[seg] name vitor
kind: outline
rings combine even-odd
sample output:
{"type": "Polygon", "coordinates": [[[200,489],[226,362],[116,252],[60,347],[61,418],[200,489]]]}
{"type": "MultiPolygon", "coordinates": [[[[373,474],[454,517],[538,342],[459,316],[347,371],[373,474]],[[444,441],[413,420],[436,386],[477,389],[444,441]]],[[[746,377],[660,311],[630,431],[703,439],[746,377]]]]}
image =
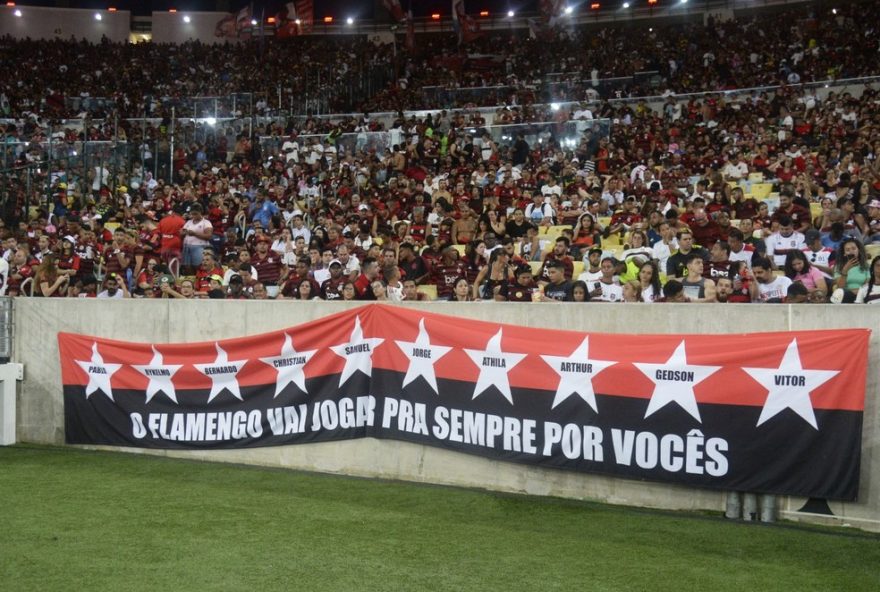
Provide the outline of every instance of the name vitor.
{"type": "Polygon", "coordinates": [[[366,343],[356,345],[346,346],[345,351],[346,355],[350,355],[356,353],[370,352],[370,345],[366,343]]]}
{"type": "Polygon", "coordinates": [[[299,356],[297,357],[286,358],[278,359],[273,361],[273,367],[278,368],[287,367],[297,365],[304,365],[306,362],[305,356],[299,356]]]}
{"type": "Polygon", "coordinates": [[[805,377],[797,375],[774,375],[775,386],[798,386],[802,387],[805,386],[805,377]]]}
{"type": "Polygon", "coordinates": [[[506,360],[502,358],[484,357],[482,361],[482,366],[486,367],[501,368],[506,368],[506,360]]]}
{"type": "Polygon", "coordinates": [[[206,367],[204,371],[205,375],[230,374],[234,374],[238,372],[238,368],[235,366],[217,366],[215,367],[206,367]]]}
{"type": "Polygon", "coordinates": [[[694,372],[690,371],[668,370],[656,370],[656,380],[676,381],[685,382],[694,382],[694,372]]]}

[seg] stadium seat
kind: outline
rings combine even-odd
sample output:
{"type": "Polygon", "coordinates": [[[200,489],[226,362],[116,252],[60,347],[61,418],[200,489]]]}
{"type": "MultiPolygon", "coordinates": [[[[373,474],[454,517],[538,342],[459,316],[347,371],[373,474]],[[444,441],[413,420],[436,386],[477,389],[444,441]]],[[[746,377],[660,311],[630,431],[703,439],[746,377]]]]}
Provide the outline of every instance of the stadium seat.
{"type": "Polygon", "coordinates": [[[770,183],[757,183],[752,185],[751,190],[752,196],[756,199],[760,200],[765,199],[770,196],[774,186],[770,183]]]}
{"type": "Polygon", "coordinates": [[[432,284],[427,284],[423,285],[419,285],[417,288],[418,291],[428,296],[432,300],[436,300],[438,296],[437,286],[432,284]]]}
{"type": "Polygon", "coordinates": [[[869,244],[865,245],[865,250],[868,257],[870,260],[874,257],[880,256],[880,243],[875,243],[873,244],[869,244]]]}
{"type": "Polygon", "coordinates": [[[759,172],[754,173],[750,173],[748,177],[748,181],[753,184],[759,184],[764,182],[764,174],[759,172]]]}
{"type": "Polygon", "coordinates": [[[537,278],[540,274],[543,263],[539,261],[530,261],[529,264],[532,270],[533,275],[537,278]]]}
{"type": "Polygon", "coordinates": [[[585,265],[583,261],[573,261],[573,271],[572,278],[576,280],[579,275],[583,273],[585,265]]]}
{"type": "Polygon", "coordinates": [[[822,216],[822,207],[821,203],[811,202],[810,207],[811,217],[815,219],[816,218],[822,216]]]}
{"type": "Polygon", "coordinates": [[[466,245],[459,244],[455,244],[453,245],[452,245],[459,254],[461,257],[465,254],[466,245]]]}

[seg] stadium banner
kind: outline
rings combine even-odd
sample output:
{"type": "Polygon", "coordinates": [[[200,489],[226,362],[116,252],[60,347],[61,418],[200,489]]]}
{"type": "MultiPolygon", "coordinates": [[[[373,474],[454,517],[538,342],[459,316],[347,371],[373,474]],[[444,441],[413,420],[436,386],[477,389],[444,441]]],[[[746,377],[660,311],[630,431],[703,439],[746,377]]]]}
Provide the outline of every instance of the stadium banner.
{"type": "Polygon", "coordinates": [[[396,439],[532,465],[708,488],[854,500],[858,490],[869,329],[717,335],[624,335],[539,329],[459,318],[397,306],[370,304],[274,333],[205,343],[141,344],[59,333],[67,443],[174,449],[216,449],[295,444],[369,437],[396,439]]]}

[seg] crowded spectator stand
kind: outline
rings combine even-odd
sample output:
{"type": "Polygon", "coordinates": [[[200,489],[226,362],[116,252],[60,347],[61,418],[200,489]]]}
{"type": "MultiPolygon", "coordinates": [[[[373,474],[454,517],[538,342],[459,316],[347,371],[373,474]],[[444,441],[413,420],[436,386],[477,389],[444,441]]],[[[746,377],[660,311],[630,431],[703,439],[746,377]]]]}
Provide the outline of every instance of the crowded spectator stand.
{"type": "MultiPolygon", "coordinates": [[[[638,57],[633,34],[611,29],[581,52],[585,31],[557,38],[542,48],[508,34],[498,50],[519,80],[533,80],[541,51],[557,57],[547,68],[576,68],[580,56],[606,69],[565,88],[578,102],[513,103],[488,110],[422,103],[417,90],[439,82],[429,76],[454,76],[459,87],[474,77],[423,62],[439,48],[430,37],[411,56],[408,83],[368,95],[357,115],[292,117],[283,104],[251,94],[245,102],[240,73],[255,69],[247,50],[230,65],[230,50],[193,44],[171,47],[3,40],[3,46],[25,65],[38,60],[44,77],[1,89],[8,122],[3,125],[3,273],[5,294],[52,297],[221,298],[531,301],[873,302],[880,250],[880,169],[877,164],[880,106],[872,78],[848,86],[827,77],[873,75],[878,40],[871,29],[849,36],[863,3],[836,18],[792,19],[784,13],[773,17],[799,32],[789,41],[773,21],[745,20],[649,31],[663,51],[648,63],[638,57]],[[641,99],[628,97],[640,86],[595,97],[594,78],[654,69],[663,95],[641,99]],[[168,51],[176,53],[170,68],[157,70],[148,89],[131,71],[168,51]],[[158,100],[168,92],[225,96],[212,102],[158,100]],[[60,63],[74,83],[60,98],[52,82],[60,63]],[[114,100],[90,101],[88,92],[100,82],[114,100]],[[732,85],[768,84],[763,90],[732,92],[732,85]],[[89,56],[100,55],[98,70],[84,73],[89,56]],[[84,59],[51,61],[69,50],[84,59]],[[75,125],[60,118],[86,114],[75,125]],[[205,66],[186,66],[185,54],[205,66]]],[[[389,55],[353,41],[337,52],[321,52],[321,38],[296,40],[331,69],[352,55],[363,56],[349,69],[388,63],[389,55]]],[[[292,47],[268,45],[263,61],[283,60],[292,47]]],[[[274,80],[260,78],[253,86],[271,88],[274,80]]],[[[489,34],[476,43],[499,42],[489,34]]],[[[498,82],[486,74],[479,85],[498,82]]]]}

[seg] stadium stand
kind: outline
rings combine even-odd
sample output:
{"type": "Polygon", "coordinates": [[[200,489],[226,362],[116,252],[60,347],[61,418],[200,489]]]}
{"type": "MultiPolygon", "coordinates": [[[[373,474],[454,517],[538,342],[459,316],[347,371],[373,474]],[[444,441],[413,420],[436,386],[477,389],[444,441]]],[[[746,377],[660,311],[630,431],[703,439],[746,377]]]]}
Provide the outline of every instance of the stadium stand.
{"type": "Polygon", "coordinates": [[[0,110],[2,226],[4,289],[9,296],[64,297],[345,299],[352,286],[359,299],[450,298],[461,276],[479,301],[506,301],[525,268],[534,276],[523,283],[533,301],[570,300],[574,281],[586,282],[591,300],[620,301],[620,283],[641,281],[643,302],[663,301],[662,281],[686,277],[685,257],[694,249],[704,260],[702,280],[685,282],[685,296],[698,301],[709,291],[720,302],[785,302],[792,282],[807,286],[809,302],[873,302],[880,298],[880,166],[880,112],[877,16],[870,3],[851,3],[832,15],[829,9],[793,10],[762,18],[676,27],[613,28],[565,32],[538,43],[516,32],[493,32],[476,41],[474,51],[493,49],[495,64],[454,64],[455,45],[449,37],[425,35],[396,78],[387,76],[395,61],[391,47],[355,38],[329,41],[318,36],[244,46],[91,44],[73,41],[0,40],[0,110]],[[363,112],[345,115],[299,115],[291,105],[318,97],[322,111],[357,103],[363,112]],[[566,284],[545,295],[547,262],[562,261],[566,284]],[[282,70],[290,81],[275,102],[265,90],[280,87],[282,70]],[[600,83],[610,77],[629,81],[621,86],[600,83]],[[657,73],[644,81],[635,74],[645,70],[657,73]]]}

